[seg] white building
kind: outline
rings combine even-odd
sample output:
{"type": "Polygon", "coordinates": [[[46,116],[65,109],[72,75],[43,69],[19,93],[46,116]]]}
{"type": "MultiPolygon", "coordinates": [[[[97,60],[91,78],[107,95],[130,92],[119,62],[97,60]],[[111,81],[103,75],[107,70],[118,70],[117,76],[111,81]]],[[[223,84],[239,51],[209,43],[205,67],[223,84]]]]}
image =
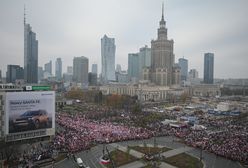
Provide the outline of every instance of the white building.
{"type": "Polygon", "coordinates": [[[115,39],[113,38],[108,38],[105,34],[104,36],[101,40],[101,50],[102,68],[102,79],[104,83],[107,83],[109,81],[114,81],[115,79],[115,50],[116,52],[115,39]]]}
{"type": "Polygon", "coordinates": [[[162,101],[166,100],[172,96],[177,97],[182,95],[185,91],[182,89],[172,89],[168,87],[162,86],[158,86],[150,85],[145,83],[143,84],[136,85],[126,84],[109,84],[104,86],[100,86],[100,89],[104,95],[115,94],[122,95],[137,96],[139,100],[144,101],[162,101]]]}

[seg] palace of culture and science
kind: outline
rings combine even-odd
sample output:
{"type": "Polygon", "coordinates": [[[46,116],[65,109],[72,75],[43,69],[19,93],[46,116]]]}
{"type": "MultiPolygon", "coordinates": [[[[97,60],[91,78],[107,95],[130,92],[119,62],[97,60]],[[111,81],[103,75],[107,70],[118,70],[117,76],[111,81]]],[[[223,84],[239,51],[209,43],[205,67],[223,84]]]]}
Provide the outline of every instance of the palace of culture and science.
{"type": "Polygon", "coordinates": [[[179,85],[180,81],[180,67],[175,65],[175,56],[173,52],[173,47],[174,41],[172,40],[168,40],[167,36],[167,32],[166,23],[164,19],[164,8],[162,8],[162,18],[160,22],[160,26],[158,29],[158,37],[156,40],[152,40],[151,43],[151,67],[143,68],[143,79],[145,80],[149,80],[153,83],[157,85],[164,86],[168,86],[179,85]]]}

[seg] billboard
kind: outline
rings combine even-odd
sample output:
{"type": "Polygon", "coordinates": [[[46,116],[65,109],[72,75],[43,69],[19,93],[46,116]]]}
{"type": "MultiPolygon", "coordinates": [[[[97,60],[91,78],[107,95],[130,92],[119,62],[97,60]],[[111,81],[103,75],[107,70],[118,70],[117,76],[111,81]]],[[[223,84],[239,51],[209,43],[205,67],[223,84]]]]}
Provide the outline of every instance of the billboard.
{"type": "MultiPolygon", "coordinates": [[[[6,117],[6,127],[5,134],[16,134],[25,133],[25,136],[29,132],[35,132],[33,131],[39,132],[43,131],[48,132],[45,130],[55,130],[55,91],[41,91],[39,92],[10,92],[6,93],[6,101],[5,105],[6,105],[5,111],[6,117]]],[[[43,136],[46,134],[45,132],[43,136]]]]}

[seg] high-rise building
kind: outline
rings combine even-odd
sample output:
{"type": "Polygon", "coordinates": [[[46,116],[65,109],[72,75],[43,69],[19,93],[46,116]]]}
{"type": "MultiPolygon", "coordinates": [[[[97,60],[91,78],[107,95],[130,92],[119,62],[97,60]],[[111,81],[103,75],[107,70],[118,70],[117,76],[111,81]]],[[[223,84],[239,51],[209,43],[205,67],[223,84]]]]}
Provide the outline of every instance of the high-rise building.
{"type": "Polygon", "coordinates": [[[151,43],[151,68],[143,68],[143,79],[145,80],[149,80],[157,85],[166,86],[177,85],[181,82],[177,80],[180,79],[180,68],[177,66],[175,66],[175,58],[173,50],[174,41],[172,40],[168,40],[167,36],[167,32],[166,23],[164,19],[164,8],[162,5],[162,18],[160,22],[160,26],[158,29],[158,36],[156,40],[152,40],[151,43]]]}
{"type": "Polygon", "coordinates": [[[122,70],[121,66],[122,65],[118,64],[116,66],[116,72],[119,72],[119,74],[122,70]]]}
{"type": "Polygon", "coordinates": [[[104,36],[101,40],[101,49],[102,67],[102,79],[104,83],[108,82],[109,81],[114,81],[115,79],[115,50],[116,52],[115,39],[113,38],[108,38],[105,34],[104,36]]]}
{"type": "Polygon", "coordinates": [[[17,79],[24,79],[24,69],[18,65],[9,65],[7,66],[6,79],[7,83],[15,83],[17,79]]]}
{"type": "Polygon", "coordinates": [[[28,25],[26,22],[25,15],[24,13],[24,81],[27,83],[37,83],[38,81],[38,40],[36,40],[36,32],[35,34],[32,30],[32,28],[29,23],[28,25]]]}
{"type": "Polygon", "coordinates": [[[181,80],[187,81],[185,80],[187,80],[188,70],[188,60],[184,58],[179,58],[178,62],[179,66],[181,69],[181,80]]]}
{"type": "Polygon", "coordinates": [[[44,74],[43,69],[42,67],[38,67],[38,81],[39,81],[44,78],[44,75],[43,72],[44,74]]]}
{"type": "Polygon", "coordinates": [[[72,74],[73,72],[73,67],[71,66],[67,66],[67,72],[68,74],[72,74]]]}
{"type": "Polygon", "coordinates": [[[82,56],[80,57],[74,57],[73,62],[73,80],[78,83],[81,83],[83,88],[87,87],[88,85],[88,62],[89,62],[87,57],[82,56]]]}
{"type": "Polygon", "coordinates": [[[52,61],[50,61],[44,65],[44,71],[50,73],[52,76],[52,61]]]}
{"type": "Polygon", "coordinates": [[[57,79],[57,80],[61,80],[62,78],[62,62],[61,58],[57,58],[56,60],[55,67],[55,75],[57,79]]]}
{"type": "Polygon", "coordinates": [[[131,53],[129,54],[128,55],[128,75],[130,79],[134,79],[138,80],[139,78],[139,54],[137,53],[131,53]]]}
{"type": "Polygon", "coordinates": [[[214,54],[212,53],[205,53],[204,56],[204,83],[209,84],[213,84],[214,78],[214,54]]]}
{"type": "Polygon", "coordinates": [[[0,69],[0,82],[2,79],[2,71],[0,69]]]}
{"type": "Polygon", "coordinates": [[[97,74],[92,72],[89,72],[88,74],[89,86],[96,86],[97,84],[97,74]]]}
{"type": "Polygon", "coordinates": [[[148,48],[147,45],[144,47],[140,48],[139,55],[139,79],[142,79],[143,73],[143,68],[150,68],[151,66],[151,48],[148,48]]]}
{"type": "Polygon", "coordinates": [[[98,71],[97,64],[92,64],[92,71],[90,72],[97,74],[98,71]]]}
{"type": "Polygon", "coordinates": [[[190,69],[189,74],[189,79],[197,79],[198,77],[198,71],[195,69],[190,69]]]}

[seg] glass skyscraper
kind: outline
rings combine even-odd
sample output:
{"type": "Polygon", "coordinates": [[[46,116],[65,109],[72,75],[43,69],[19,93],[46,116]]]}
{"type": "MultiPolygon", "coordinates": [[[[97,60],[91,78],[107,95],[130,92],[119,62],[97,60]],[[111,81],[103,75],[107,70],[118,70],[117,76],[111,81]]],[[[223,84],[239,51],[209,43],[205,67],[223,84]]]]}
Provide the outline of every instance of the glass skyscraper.
{"type": "Polygon", "coordinates": [[[55,67],[55,75],[57,79],[57,80],[61,80],[62,78],[62,62],[61,58],[57,58],[56,60],[55,67]]]}
{"type": "Polygon", "coordinates": [[[128,72],[129,78],[136,78],[137,81],[139,78],[139,54],[137,53],[131,53],[133,54],[128,54],[128,72]]]}
{"type": "Polygon", "coordinates": [[[25,19],[24,17],[24,79],[26,83],[37,83],[38,81],[38,40],[36,40],[36,32],[35,34],[32,30],[32,27],[28,24],[26,24],[25,19]]]}
{"type": "Polygon", "coordinates": [[[187,80],[188,70],[188,60],[183,58],[179,58],[178,63],[181,69],[181,80],[187,81],[185,80],[187,80]]]}
{"type": "Polygon", "coordinates": [[[213,84],[214,80],[214,54],[212,53],[205,53],[204,56],[204,83],[209,84],[213,84]]]}

